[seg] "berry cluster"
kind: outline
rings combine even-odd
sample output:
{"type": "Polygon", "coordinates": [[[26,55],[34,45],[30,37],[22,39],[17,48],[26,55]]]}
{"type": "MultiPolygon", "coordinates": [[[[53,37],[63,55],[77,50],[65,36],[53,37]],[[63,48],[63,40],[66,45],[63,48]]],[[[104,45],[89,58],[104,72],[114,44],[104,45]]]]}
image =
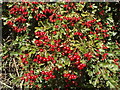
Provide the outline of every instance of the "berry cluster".
{"type": "Polygon", "coordinates": [[[22,61],[22,63],[27,64],[28,64],[28,60],[27,59],[29,55],[30,54],[26,54],[24,55],[20,55],[20,57],[22,61]]]}
{"type": "Polygon", "coordinates": [[[68,55],[68,54],[73,52],[74,51],[70,49],[70,47],[65,46],[61,49],[63,50],[62,55],[65,56],[63,55],[68,55]]]}
{"type": "Polygon", "coordinates": [[[80,64],[76,67],[80,70],[82,70],[85,66],[86,68],[86,64],[80,64]]]}
{"type": "Polygon", "coordinates": [[[54,10],[55,9],[46,9],[42,11],[44,14],[52,14],[54,10]]]}
{"type": "Polygon", "coordinates": [[[89,52],[90,53],[85,53],[84,56],[89,60],[93,57],[91,53],[89,52]]]}
{"type": "Polygon", "coordinates": [[[78,55],[68,55],[68,58],[72,61],[78,60],[78,61],[82,58],[78,55]]]}
{"type": "Polygon", "coordinates": [[[65,17],[67,16],[63,17],[63,19],[64,19],[71,23],[75,23],[79,21],[81,18],[82,17],[65,17]]]}
{"type": "Polygon", "coordinates": [[[35,59],[32,60],[35,62],[36,62],[40,64],[40,63],[44,63],[49,61],[53,61],[54,59],[54,58],[50,56],[46,57],[43,57],[39,55],[36,55],[35,59]]]}
{"type": "Polygon", "coordinates": [[[108,53],[104,53],[102,56],[102,60],[105,60],[107,57],[108,53]]]}
{"type": "Polygon", "coordinates": [[[28,82],[31,84],[33,84],[39,76],[40,75],[35,75],[33,70],[32,70],[28,73],[24,73],[24,76],[22,77],[20,77],[20,79],[25,81],[26,82],[30,81],[28,82]]]}
{"type": "Polygon", "coordinates": [[[11,27],[13,24],[13,22],[12,21],[8,21],[7,24],[8,25],[11,27]]]}
{"type": "Polygon", "coordinates": [[[46,32],[42,32],[38,31],[39,32],[35,32],[35,35],[39,37],[40,38],[41,37],[45,37],[43,36],[47,33],[46,32]]]}
{"type": "Polygon", "coordinates": [[[82,70],[85,66],[86,68],[86,64],[82,64],[80,61],[81,57],[79,55],[75,54],[76,55],[68,55],[68,58],[72,61],[74,61],[74,63],[79,70],[82,70]]]}
{"type": "Polygon", "coordinates": [[[67,74],[62,75],[66,78],[70,79],[68,80],[75,79],[77,78],[77,75],[73,75],[69,73],[67,74]]]}
{"type": "Polygon", "coordinates": [[[114,58],[114,62],[117,66],[118,64],[119,69],[120,68],[119,63],[120,59],[116,58],[115,60],[114,58]]]}
{"type": "Polygon", "coordinates": [[[16,6],[12,6],[14,7],[9,10],[10,12],[10,14],[17,15],[21,15],[22,14],[25,18],[28,14],[28,12],[27,12],[25,7],[19,6],[21,7],[16,6]]]}
{"type": "Polygon", "coordinates": [[[26,21],[26,19],[21,16],[21,17],[16,18],[15,22],[16,20],[16,22],[25,23],[26,21]]]}
{"type": "Polygon", "coordinates": [[[60,15],[56,15],[58,14],[54,13],[49,17],[50,22],[56,22],[58,20],[62,21],[64,19],[60,18],[62,16],[60,15]]]}
{"type": "MultiPolygon", "coordinates": [[[[111,19],[106,17],[112,14],[106,15],[108,11],[103,11],[101,7],[99,10],[99,5],[91,3],[83,3],[85,2],[75,3],[71,2],[63,4],[59,3],[53,4],[54,3],[32,2],[15,3],[13,7],[10,6],[9,15],[9,19],[4,18],[5,23],[10,27],[9,29],[15,30],[15,35],[18,35],[16,40],[21,39],[19,40],[23,42],[20,46],[17,40],[15,46],[19,45],[19,50],[18,53],[24,53],[25,55],[20,55],[20,59],[19,68],[24,70],[25,74],[20,79],[26,82],[31,82],[28,84],[38,87],[44,88],[48,86],[52,86],[51,81],[55,81],[55,88],[61,81],[63,85],[57,87],[77,87],[86,85],[94,86],[92,81],[88,80],[92,76],[88,75],[90,74],[100,75],[100,72],[96,70],[91,71],[92,66],[98,65],[98,62],[102,63],[106,62],[109,64],[109,59],[113,60],[113,63],[119,66],[119,60],[117,56],[113,52],[117,54],[115,49],[111,48],[112,46],[119,47],[119,42],[115,41],[117,46],[114,45],[114,42],[106,43],[110,40],[115,37],[111,30],[117,30],[117,26],[112,26],[112,20],[110,24],[109,20],[111,19]],[[86,80],[87,83],[83,84],[81,77],[88,77],[86,80]],[[109,53],[113,53],[113,56],[110,57],[109,53]],[[30,48],[23,49],[25,46],[30,48]],[[27,73],[25,72],[31,70],[31,71],[27,73]],[[101,15],[96,15],[99,13],[101,15]],[[108,38],[113,35],[113,37],[108,38]],[[94,7],[98,7],[97,9],[94,7]],[[92,83],[87,82],[88,81],[92,83]],[[25,53],[30,53],[26,54],[25,53]]],[[[7,60],[7,57],[11,57],[11,55],[6,55],[2,58],[7,60]]],[[[111,72],[104,68],[107,73],[111,72]]],[[[96,88],[99,83],[96,82],[96,88]]],[[[95,77],[94,75],[93,80],[97,79],[95,77]]],[[[109,69],[109,65],[105,66],[109,69]]],[[[99,71],[103,70],[101,68],[97,68],[102,70],[99,71]]]]}
{"type": "Polygon", "coordinates": [[[81,36],[84,35],[80,32],[75,32],[74,35],[78,35],[81,36]]]}
{"type": "Polygon", "coordinates": [[[92,26],[92,24],[96,22],[96,19],[93,20],[92,20],[82,23],[82,25],[84,25],[88,28],[92,26]]]}
{"type": "Polygon", "coordinates": [[[43,44],[43,42],[39,40],[35,40],[34,43],[38,46],[44,45],[43,44]]]}
{"type": "Polygon", "coordinates": [[[47,71],[43,71],[41,72],[43,79],[45,79],[47,81],[50,79],[52,79],[57,78],[55,77],[57,76],[53,75],[53,71],[45,72],[47,71]]]}
{"type": "Polygon", "coordinates": [[[75,3],[69,3],[71,4],[67,4],[63,5],[64,8],[68,10],[75,9],[76,7],[75,3]]]}
{"type": "Polygon", "coordinates": [[[35,32],[35,35],[40,39],[46,42],[49,42],[50,40],[46,34],[45,36],[46,32],[41,32],[37,31],[39,32],[35,32]]]}
{"type": "Polygon", "coordinates": [[[38,20],[46,18],[46,15],[42,14],[38,14],[35,16],[34,17],[38,22],[38,20]]]}
{"type": "Polygon", "coordinates": [[[20,6],[19,7],[16,5],[12,7],[9,11],[11,15],[15,16],[19,17],[18,18],[11,20],[13,21],[8,21],[7,24],[7,26],[8,24],[11,28],[12,29],[16,32],[18,32],[18,33],[26,30],[26,25],[23,25],[23,23],[26,23],[28,17],[28,13],[26,7],[20,6]],[[19,15],[21,16],[16,16],[19,15]]]}

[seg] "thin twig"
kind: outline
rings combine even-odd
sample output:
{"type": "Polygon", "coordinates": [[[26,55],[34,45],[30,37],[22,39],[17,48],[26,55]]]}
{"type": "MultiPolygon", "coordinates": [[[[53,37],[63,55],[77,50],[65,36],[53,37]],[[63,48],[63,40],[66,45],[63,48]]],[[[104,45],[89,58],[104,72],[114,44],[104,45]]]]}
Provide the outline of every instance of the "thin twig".
{"type": "Polygon", "coordinates": [[[16,70],[18,77],[19,77],[18,69],[16,63],[15,59],[13,59],[16,70]]]}
{"type": "Polygon", "coordinates": [[[22,90],[23,82],[25,81],[22,80],[20,84],[20,89],[22,90]]]}
{"type": "Polygon", "coordinates": [[[0,83],[4,85],[9,88],[13,89],[14,88],[0,81],[0,83]]]}

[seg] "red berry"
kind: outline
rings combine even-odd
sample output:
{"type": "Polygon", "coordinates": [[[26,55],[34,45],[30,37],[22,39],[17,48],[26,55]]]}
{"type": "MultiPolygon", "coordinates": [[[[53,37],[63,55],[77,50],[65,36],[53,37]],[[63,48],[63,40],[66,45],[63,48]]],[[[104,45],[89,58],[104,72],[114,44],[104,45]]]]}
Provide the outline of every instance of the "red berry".
{"type": "Polygon", "coordinates": [[[71,57],[70,60],[73,61],[74,61],[74,57],[71,57]]]}
{"type": "Polygon", "coordinates": [[[68,53],[67,49],[66,51],[65,49],[65,53],[68,53]]]}
{"type": "Polygon", "coordinates": [[[35,62],[36,62],[39,60],[37,59],[32,60],[35,62]]]}
{"type": "Polygon", "coordinates": [[[44,56],[43,61],[44,62],[48,61],[47,60],[44,56]]]}
{"type": "Polygon", "coordinates": [[[28,64],[28,61],[23,62],[26,64],[28,64]]]}
{"type": "Polygon", "coordinates": [[[19,78],[22,80],[24,80],[24,77],[19,78]]]}
{"type": "Polygon", "coordinates": [[[76,59],[77,57],[77,55],[74,55],[73,58],[76,59]]]}
{"type": "Polygon", "coordinates": [[[73,55],[68,55],[68,58],[71,58],[72,56],[73,55]]]}
{"type": "Polygon", "coordinates": [[[55,64],[56,62],[56,60],[53,60],[52,63],[55,64]]]}
{"type": "Polygon", "coordinates": [[[41,49],[40,48],[40,52],[43,52],[45,50],[41,49]]]}
{"type": "Polygon", "coordinates": [[[38,64],[41,64],[41,61],[38,61],[38,64]]]}
{"type": "Polygon", "coordinates": [[[32,74],[35,72],[32,70],[29,72],[32,74]]]}
{"type": "Polygon", "coordinates": [[[19,55],[21,59],[22,57],[23,59],[23,55],[19,55]]]}
{"type": "Polygon", "coordinates": [[[59,48],[57,48],[57,51],[60,52],[62,50],[59,48]]]}
{"type": "Polygon", "coordinates": [[[26,77],[25,82],[28,82],[28,78],[27,79],[26,77]]]}
{"type": "Polygon", "coordinates": [[[45,71],[42,71],[41,74],[44,75],[45,73],[45,71]]]}
{"type": "Polygon", "coordinates": [[[55,78],[57,77],[54,75],[52,75],[53,80],[55,78]]]}
{"type": "Polygon", "coordinates": [[[76,61],[75,63],[76,65],[80,64],[80,61],[76,61]]]}
{"type": "Polygon", "coordinates": [[[30,56],[28,55],[30,54],[25,54],[26,57],[30,56]]]}
{"type": "Polygon", "coordinates": [[[114,63],[115,62],[119,61],[119,59],[114,59],[114,63]]]}
{"type": "Polygon", "coordinates": [[[57,25],[55,25],[55,28],[59,28],[59,26],[57,25]]]}
{"type": "Polygon", "coordinates": [[[62,55],[64,56],[65,54],[63,51],[62,55]]]}
{"type": "Polygon", "coordinates": [[[27,73],[27,76],[30,76],[30,73],[27,73]]]}
{"type": "Polygon", "coordinates": [[[80,60],[80,57],[75,58],[78,60],[80,60]]]}

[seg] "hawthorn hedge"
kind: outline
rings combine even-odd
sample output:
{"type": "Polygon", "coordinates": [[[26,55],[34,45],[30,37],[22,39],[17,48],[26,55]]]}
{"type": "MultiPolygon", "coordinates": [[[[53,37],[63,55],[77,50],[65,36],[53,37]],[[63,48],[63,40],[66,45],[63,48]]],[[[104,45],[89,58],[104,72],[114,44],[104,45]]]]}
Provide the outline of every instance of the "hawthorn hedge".
{"type": "Polygon", "coordinates": [[[2,59],[2,79],[1,83],[3,84],[2,88],[30,88],[47,89],[49,88],[53,90],[65,89],[69,89],[98,88],[104,88],[108,89],[113,88],[119,88],[120,86],[120,41],[120,31],[119,26],[120,20],[120,11],[119,7],[120,3],[116,2],[55,2],[3,2],[2,5],[2,55],[1,53],[2,59]]]}

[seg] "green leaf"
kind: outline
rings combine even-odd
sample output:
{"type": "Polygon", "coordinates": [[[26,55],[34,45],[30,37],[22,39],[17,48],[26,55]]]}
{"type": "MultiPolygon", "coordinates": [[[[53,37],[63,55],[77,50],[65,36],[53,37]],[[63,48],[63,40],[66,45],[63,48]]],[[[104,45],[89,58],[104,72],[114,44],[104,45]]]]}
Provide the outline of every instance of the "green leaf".
{"type": "Polygon", "coordinates": [[[108,81],[106,82],[107,86],[110,86],[110,88],[115,88],[114,84],[112,82],[108,81]]]}

